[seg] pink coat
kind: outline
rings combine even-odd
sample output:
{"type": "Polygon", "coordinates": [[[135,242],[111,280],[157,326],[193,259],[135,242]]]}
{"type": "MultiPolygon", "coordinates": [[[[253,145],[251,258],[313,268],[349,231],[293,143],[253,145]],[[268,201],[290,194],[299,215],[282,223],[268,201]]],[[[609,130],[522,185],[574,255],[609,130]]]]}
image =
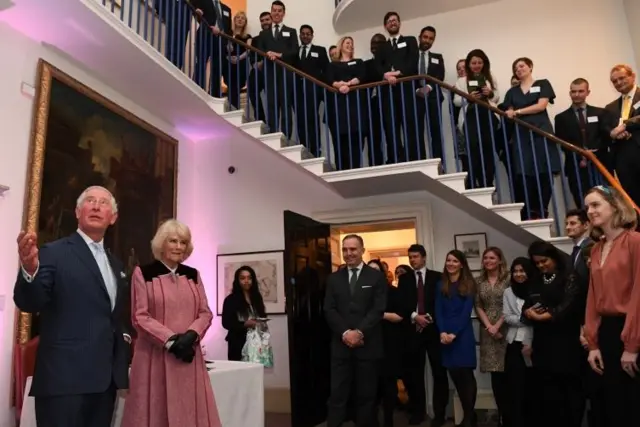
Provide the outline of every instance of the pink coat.
{"type": "Polygon", "coordinates": [[[136,268],[132,278],[132,312],[133,324],[138,334],[130,374],[130,388],[125,405],[121,427],[222,427],[207,370],[199,344],[195,345],[196,354],[193,362],[189,364],[179,360],[164,347],[168,339],[176,334],[185,332],[190,329],[196,332],[201,340],[211,323],[213,315],[208,306],[204,288],[197,270],[180,264],[174,276],[163,263],[156,262],[148,266],[136,268]]]}

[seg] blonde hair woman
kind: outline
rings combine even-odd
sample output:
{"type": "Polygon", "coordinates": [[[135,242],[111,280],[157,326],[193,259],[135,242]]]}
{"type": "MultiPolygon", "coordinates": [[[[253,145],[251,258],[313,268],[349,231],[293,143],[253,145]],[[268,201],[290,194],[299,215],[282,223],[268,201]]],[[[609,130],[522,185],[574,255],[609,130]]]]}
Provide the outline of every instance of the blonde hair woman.
{"type": "Polygon", "coordinates": [[[497,247],[489,247],[483,252],[481,274],[477,281],[477,294],[475,302],[476,313],[481,323],[480,334],[480,372],[490,372],[493,395],[501,419],[506,411],[507,387],[505,372],[505,360],[507,345],[506,337],[508,328],[503,313],[503,299],[505,290],[509,287],[510,279],[509,271],[503,251],[497,247]]]}
{"type": "MultiPolygon", "coordinates": [[[[228,89],[228,96],[230,104],[238,110],[240,107],[240,94],[247,82],[248,71],[249,66],[247,60],[248,52],[246,48],[237,43],[229,42],[227,47],[229,60],[229,66],[223,71],[228,89]]],[[[233,18],[233,35],[234,39],[248,45],[252,45],[252,36],[247,33],[247,17],[245,11],[238,11],[233,18]]]]}
{"type": "Polygon", "coordinates": [[[327,119],[333,142],[335,165],[338,170],[352,169],[361,167],[362,155],[365,133],[368,128],[368,120],[366,90],[352,91],[352,86],[358,85],[366,79],[366,67],[362,59],[356,59],[354,55],[355,49],[353,39],[349,37],[341,37],[327,70],[326,81],[340,93],[327,93],[327,119]]]}
{"type": "Polygon", "coordinates": [[[138,334],[130,375],[130,388],[123,415],[122,427],[167,427],[171,426],[222,427],[211,385],[199,343],[211,324],[213,315],[209,308],[204,288],[197,269],[182,264],[193,252],[192,236],[189,227],[172,218],[161,225],[151,243],[154,263],[135,269],[132,280],[132,320],[138,334]]]}
{"type": "Polygon", "coordinates": [[[640,411],[637,405],[640,400],[640,379],[638,354],[640,349],[640,234],[634,231],[637,225],[637,213],[615,188],[596,186],[587,193],[585,203],[592,228],[592,235],[596,243],[591,251],[590,279],[585,320],[585,333],[590,351],[588,359],[592,369],[603,377],[603,391],[600,395],[608,426],[640,425],[640,411]]]}

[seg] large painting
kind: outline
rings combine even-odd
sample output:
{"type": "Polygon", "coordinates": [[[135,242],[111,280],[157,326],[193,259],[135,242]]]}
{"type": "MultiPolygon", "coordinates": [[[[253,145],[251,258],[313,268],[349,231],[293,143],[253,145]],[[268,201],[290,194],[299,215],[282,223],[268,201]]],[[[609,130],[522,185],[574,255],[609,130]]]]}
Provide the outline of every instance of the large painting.
{"type": "MultiPolygon", "coordinates": [[[[177,162],[177,141],[77,81],[42,59],[38,66],[38,86],[35,100],[24,227],[38,234],[39,245],[68,235],[76,230],[75,206],[78,197],[85,188],[92,185],[104,186],[114,194],[118,203],[119,217],[115,225],[110,228],[105,237],[105,245],[124,262],[129,275],[137,264],[149,262],[152,258],[150,242],[160,222],[176,215],[177,162]]],[[[17,340],[23,344],[33,336],[33,319],[28,313],[19,313],[17,340]]]]}

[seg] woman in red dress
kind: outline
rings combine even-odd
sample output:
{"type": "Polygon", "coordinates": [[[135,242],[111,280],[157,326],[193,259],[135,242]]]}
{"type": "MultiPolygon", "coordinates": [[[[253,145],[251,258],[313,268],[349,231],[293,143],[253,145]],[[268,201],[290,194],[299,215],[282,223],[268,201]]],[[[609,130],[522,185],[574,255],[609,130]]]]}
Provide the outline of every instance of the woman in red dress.
{"type": "Polygon", "coordinates": [[[213,315],[208,306],[204,288],[198,271],[181,263],[193,252],[190,229],[176,220],[169,220],[161,225],[151,243],[155,262],[135,269],[132,280],[132,320],[138,335],[130,375],[130,389],[125,404],[122,427],[222,427],[207,370],[199,343],[211,324],[213,315]]]}
{"type": "Polygon", "coordinates": [[[602,376],[603,389],[601,406],[608,426],[640,426],[640,376],[638,356],[640,348],[640,234],[634,231],[637,225],[636,211],[614,188],[598,186],[588,191],[585,202],[592,227],[592,238],[597,242],[591,251],[590,282],[587,300],[585,324],[585,333],[589,349],[588,361],[594,371],[602,376]]]}

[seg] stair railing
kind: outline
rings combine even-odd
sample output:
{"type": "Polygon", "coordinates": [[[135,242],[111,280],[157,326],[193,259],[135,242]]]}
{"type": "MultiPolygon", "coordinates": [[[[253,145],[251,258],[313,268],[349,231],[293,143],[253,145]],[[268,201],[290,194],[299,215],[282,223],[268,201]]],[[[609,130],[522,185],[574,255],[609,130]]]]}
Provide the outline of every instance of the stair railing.
{"type": "Polygon", "coordinates": [[[471,194],[495,189],[493,203],[520,203],[520,220],[555,218],[556,232],[560,236],[565,211],[572,206],[582,206],[586,191],[594,185],[603,184],[613,186],[640,212],[638,208],[613,175],[603,156],[570,143],[517,118],[509,119],[504,111],[486,100],[481,100],[427,74],[401,78],[393,85],[379,79],[381,75],[372,61],[355,60],[305,72],[298,61],[300,52],[290,52],[285,61],[267,59],[267,53],[232,36],[229,28],[215,36],[205,17],[197,13],[193,4],[185,0],[96,0],[101,2],[212,96],[228,99],[230,109],[242,109],[246,120],[260,120],[265,122],[270,132],[283,132],[288,144],[302,144],[313,157],[324,157],[327,167],[342,170],[439,157],[444,173],[466,172],[466,187],[471,194]],[[352,80],[347,92],[341,93],[336,82],[348,78],[352,80]],[[431,89],[425,97],[420,94],[428,85],[431,89]]]}

